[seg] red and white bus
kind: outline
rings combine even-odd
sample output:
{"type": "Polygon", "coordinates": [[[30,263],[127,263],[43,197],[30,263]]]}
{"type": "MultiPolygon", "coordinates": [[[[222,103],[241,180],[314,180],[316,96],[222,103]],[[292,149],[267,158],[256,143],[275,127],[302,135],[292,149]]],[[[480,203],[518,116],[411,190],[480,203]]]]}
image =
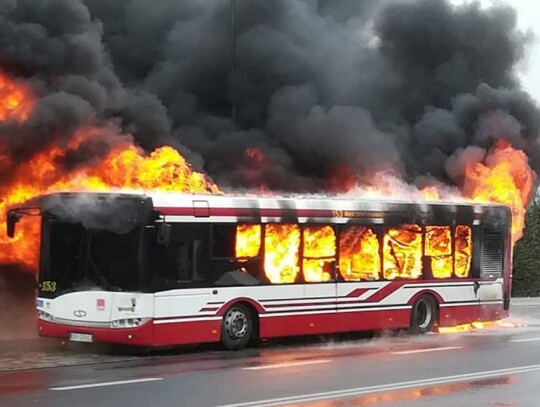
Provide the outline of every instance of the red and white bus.
{"type": "MultiPolygon", "coordinates": [[[[40,336],[66,338],[73,341],[100,342],[153,346],[221,342],[229,349],[241,349],[252,339],[371,330],[407,328],[419,333],[430,331],[435,326],[450,326],[477,321],[496,320],[508,316],[511,278],[511,212],[506,206],[456,203],[412,203],[391,201],[312,197],[293,198],[201,195],[165,193],[133,194],[89,193],[58,193],[41,198],[40,209],[42,225],[38,298],[37,302],[38,328],[40,336]]],[[[25,210],[20,208],[8,212],[8,234],[13,235],[15,224],[25,210]]]]}

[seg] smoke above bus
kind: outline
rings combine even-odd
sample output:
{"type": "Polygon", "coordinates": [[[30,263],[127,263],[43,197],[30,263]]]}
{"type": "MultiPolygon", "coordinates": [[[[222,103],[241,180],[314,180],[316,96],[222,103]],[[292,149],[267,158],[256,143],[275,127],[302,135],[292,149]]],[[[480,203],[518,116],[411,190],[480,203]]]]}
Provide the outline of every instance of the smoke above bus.
{"type": "MultiPolygon", "coordinates": [[[[477,2],[457,7],[444,0],[418,0],[409,2],[325,0],[236,0],[233,55],[228,1],[162,0],[158,2],[126,1],[48,0],[44,1],[14,0],[0,7],[0,212],[34,197],[56,191],[161,190],[183,192],[274,194],[344,194],[355,197],[391,197],[409,200],[500,202],[512,207],[514,242],[521,236],[525,209],[533,193],[540,164],[538,143],[540,112],[536,103],[521,87],[515,73],[526,52],[529,36],[517,28],[515,10],[502,4],[483,9],[477,2]]],[[[18,227],[15,240],[0,235],[0,263],[21,265],[28,270],[36,269],[39,223],[25,218],[18,227]]]]}

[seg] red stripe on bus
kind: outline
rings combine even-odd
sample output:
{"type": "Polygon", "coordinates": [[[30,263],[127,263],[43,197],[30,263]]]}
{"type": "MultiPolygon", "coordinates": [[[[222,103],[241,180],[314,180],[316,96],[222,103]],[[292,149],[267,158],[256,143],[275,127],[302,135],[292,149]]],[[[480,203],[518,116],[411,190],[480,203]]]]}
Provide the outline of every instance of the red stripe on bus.
{"type": "Polygon", "coordinates": [[[346,295],[346,297],[358,297],[365,293],[366,292],[372,289],[373,288],[357,288],[346,295]]]}
{"type": "Polygon", "coordinates": [[[393,282],[385,286],[381,289],[377,291],[370,296],[364,301],[368,302],[379,302],[393,293],[399,289],[404,285],[410,283],[409,281],[401,281],[397,282],[393,282]]]}

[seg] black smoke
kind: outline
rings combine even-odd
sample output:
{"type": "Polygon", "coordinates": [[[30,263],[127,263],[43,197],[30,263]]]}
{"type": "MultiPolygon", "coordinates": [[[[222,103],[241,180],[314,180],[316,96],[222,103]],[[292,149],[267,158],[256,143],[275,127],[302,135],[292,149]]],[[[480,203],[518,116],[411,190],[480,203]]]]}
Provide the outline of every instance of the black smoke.
{"type": "MultiPolygon", "coordinates": [[[[344,163],[361,176],[378,167],[391,167],[410,182],[428,175],[447,182],[454,178],[447,170],[455,167],[456,155],[472,146],[488,149],[496,138],[504,138],[527,152],[536,171],[540,169],[538,142],[540,112],[535,101],[521,90],[516,74],[517,64],[524,58],[530,37],[516,28],[516,12],[504,4],[483,9],[477,2],[457,7],[445,0],[374,1],[360,0],[235,0],[235,75],[232,71],[230,0],[121,0],[3,0],[0,6],[0,67],[29,82],[41,97],[38,107],[25,124],[0,123],[0,138],[14,157],[23,160],[45,145],[68,139],[77,128],[89,124],[113,122],[147,150],[166,143],[177,147],[197,169],[205,169],[220,185],[235,187],[267,186],[271,188],[299,191],[325,189],[329,173],[344,163]],[[263,160],[246,153],[254,148],[262,153],[263,160]]],[[[100,147],[70,153],[69,166],[75,157],[82,162],[98,159],[108,149],[100,147]]]]}

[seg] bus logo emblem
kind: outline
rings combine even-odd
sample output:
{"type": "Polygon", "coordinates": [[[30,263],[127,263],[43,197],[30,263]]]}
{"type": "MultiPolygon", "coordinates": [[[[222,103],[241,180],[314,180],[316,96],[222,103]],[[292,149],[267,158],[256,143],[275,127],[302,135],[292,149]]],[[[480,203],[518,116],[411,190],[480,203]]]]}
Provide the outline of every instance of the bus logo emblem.
{"type": "Polygon", "coordinates": [[[83,310],[77,310],[73,312],[73,314],[75,317],[82,318],[86,316],[88,314],[83,310]]]}

